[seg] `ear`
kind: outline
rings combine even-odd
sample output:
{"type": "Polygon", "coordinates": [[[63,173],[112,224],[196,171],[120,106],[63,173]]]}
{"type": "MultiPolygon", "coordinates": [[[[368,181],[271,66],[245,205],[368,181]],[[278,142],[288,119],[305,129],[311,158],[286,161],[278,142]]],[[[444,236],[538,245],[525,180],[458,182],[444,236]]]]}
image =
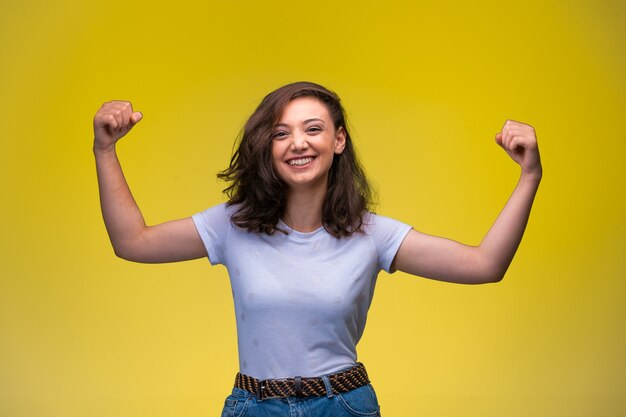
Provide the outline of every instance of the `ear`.
{"type": "Polygon", "coordinates": [[[346,143],[346,132],[344,128],[343,127],[339,127],[336,134],[335,150],[334,151],[335,154],[340,154],[344,151],[346,143]]]}

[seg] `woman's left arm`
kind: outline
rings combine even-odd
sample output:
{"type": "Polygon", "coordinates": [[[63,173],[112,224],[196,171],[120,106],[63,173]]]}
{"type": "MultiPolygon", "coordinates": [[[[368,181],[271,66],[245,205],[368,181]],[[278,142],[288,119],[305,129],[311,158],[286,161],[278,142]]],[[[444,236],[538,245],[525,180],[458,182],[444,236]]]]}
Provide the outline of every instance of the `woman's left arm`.
{"type": "Polygon", "coordinates": [[[534,198],[542,176],[542,169],[535,132],[532,126],[511,120],[507,120],[502,129],[496,136],[496,141],[521,168],[521,175],[518,183],[510,198],[479,246],[469,246],[447,239],[429,235],[411,230],[401,245],[396,255],[392,268],[408,273],[438,280],[458,283],[473,284],[497,282],[503,278],[521,241],[529,216],[534,198]]]}

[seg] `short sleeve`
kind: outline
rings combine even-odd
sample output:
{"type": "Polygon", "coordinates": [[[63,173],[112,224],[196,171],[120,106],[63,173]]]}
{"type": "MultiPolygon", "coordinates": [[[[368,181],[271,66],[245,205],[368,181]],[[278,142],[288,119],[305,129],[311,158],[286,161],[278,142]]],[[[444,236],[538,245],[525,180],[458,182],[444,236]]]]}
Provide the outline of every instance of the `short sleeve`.
{"type": "Polygon", "coordinates": [[[230,213],[225,204],[220,204],[204,211],[193,215],[192,218],[199,234],[207,250],[209,260],[212,265],[220,264],[224,264],[224,249],[226,240],[231,227],[230,220],[230,213]]]}
{"type": "Polygon", "coordinates": [[[377,215],[372,213],[367,217],[367,233],[373,240],[379,260],[379,267],[390,274],[391,265],[400,246],[411,229],[411,226],[391,218],[377,215]]]}

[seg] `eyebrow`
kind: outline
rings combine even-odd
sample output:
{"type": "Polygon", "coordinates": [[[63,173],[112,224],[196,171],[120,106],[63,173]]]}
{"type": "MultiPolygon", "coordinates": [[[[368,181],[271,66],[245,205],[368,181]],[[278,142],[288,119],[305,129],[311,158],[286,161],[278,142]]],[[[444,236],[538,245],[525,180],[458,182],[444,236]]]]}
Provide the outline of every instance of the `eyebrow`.
{"type": "MultiPolygon", "coordinates": [[[[303,120],[303,124],[306,124],[310,122],[317,121],[324,123],[324,120],[319,118],[311,118],[304,121],[303,120]]],[[[274,127],[287,127],[289,126],[285,123],[279,123],[274,127]]]]}

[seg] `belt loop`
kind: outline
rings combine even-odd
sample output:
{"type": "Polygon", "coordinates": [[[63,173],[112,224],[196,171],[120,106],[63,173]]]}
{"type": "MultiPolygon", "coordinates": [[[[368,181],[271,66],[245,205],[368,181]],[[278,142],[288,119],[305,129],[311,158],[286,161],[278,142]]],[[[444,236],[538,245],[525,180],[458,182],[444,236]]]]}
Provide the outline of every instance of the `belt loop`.
{"type": "Polygon", "coordinates": [[[296,376],[294,379],[295,396],[298,397],[302,397],[302,380],[301,376],[296,376]]]}
{"type": "Polygon", "coordinates": [[[264,391],[266,388],[265,383],[267,382],[264,380],[259,380],[257,385],[256,388],[256,396],[259,401],[263,401],[263,398],[265,393],[264,391]]]}
{"type": "Polygon", "coordinates": [[[326,375],[322,376],[321,377],[321,378],[324,384],[326,391],[326,396],[330,398],[334,396],[333,390],[328,376],[326,375]]]}

